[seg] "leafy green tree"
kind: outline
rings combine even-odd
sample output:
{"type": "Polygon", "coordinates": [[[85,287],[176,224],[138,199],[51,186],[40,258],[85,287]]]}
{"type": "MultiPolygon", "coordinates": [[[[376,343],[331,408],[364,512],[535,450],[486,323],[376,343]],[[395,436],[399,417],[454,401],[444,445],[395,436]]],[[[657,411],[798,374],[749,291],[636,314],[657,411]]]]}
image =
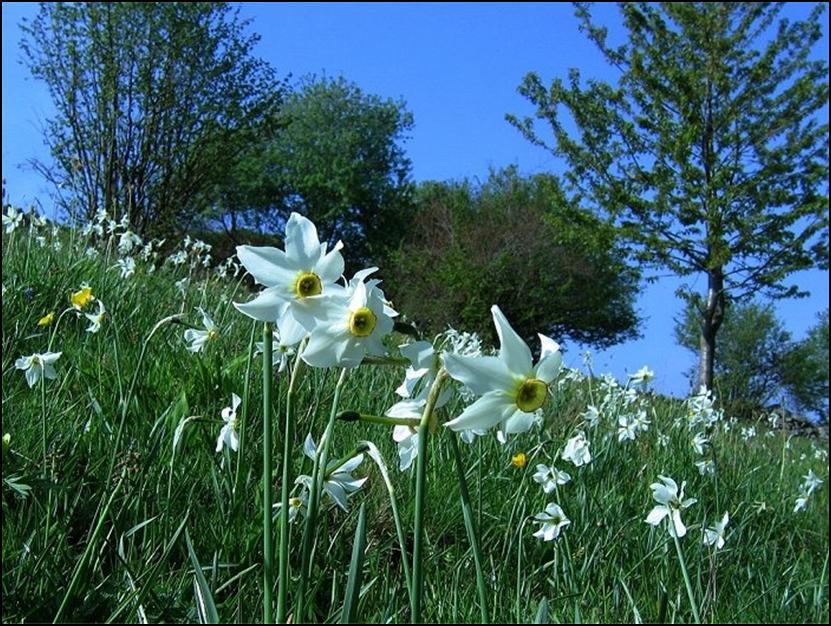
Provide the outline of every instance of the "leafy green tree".
{"type": "Polygon", "coordinates": [[[259,37],[245,33],[247,24],[228,3],[214,2],[76,3],[41,3],[38,15],[29,23],[23,22],[25,61],[34,77],[46,82],[57,111],[45,126],[45,138],[56,164],[34,164],[58,188],[71,189],[73,193],[62,205],[76,217],[87,218],[102,208],[117,217],[127,213],[135,229],[160,231],[179,225],[216,203],[218,182],[235,163],[245,146],[271,123],[280,104],[284,87],[275,77],[273,69],[250,54],[259,37]]]}
{"type": "Polygon", "coordinates": [[[424,330],[433,334],[451,326],[472,330],[495,342],[490,306],[497,303],[520,335],[531,345],[538,345],[537,332],[546,333],[560,341],[565,337],[597,346],[607,346],[635,336],[638,319],[633,307],[640,274],[628,264],[617,243],[614,229],[591,213],[567,203],[556,178],[545,174],[523,179],[513,168],[492,173],[484,184],[474,185],[467,181],[422,183],[417,191],[417,210],[407,238],[386,270],[385,288],[395,304],[424,330]]]}
{"type": "Polygon", "coordinates": [[[342,78],[307,79],[287,98],[281,113],[282,130],[267,144],[263,154],[262,170],[268,187],[274,190],[275,201],[260,204],[254,214],[255,222],[279,230],[294,210],[308,217],[317,224],[322,239],[333,243],[341,237],[347,245],[344,252],[351,267],[370,262],[381,263],[403,237],[412,203],[413,184],[410,180],[411,164],[402,146],[414,120],[403,103],[365,93],[356,85],[342,78]]]}
{"type": "MultiPolygon", "coordinates": [[[[757,414],[772,403],[784,400],[794,409],[811,411],[821,415],[827,411],[828,379],[828,351],[827,312],[822,315],[819,322],[803,341],[794,341],[777,316],[771,303],[762,304],[750,302],[730,305],[725,314],[720,336],[720,347],[714,366],[714,386],[725,409],[732,414],[748,417],[757,414]]],[[[679,344],[697,354],[700,349],[698,313],[694,305],[688,304],[682,317],[676,321],[675,334],[679,344]]]]}
{"type": "Polygon", "coordinates": [[[588,4],[576,4],[581,27],[620,75],[616,86],[593,79],[583,86],[578,69],[571,69],[567,82],[556,78],[548,89],[537,74],[529,73],[519,89],[536,107],[536,117],[552,128],[554,140],[549,146],[532,118],[507,117],[527,138],[566,160],[570,167],[567,179],[574,197],[612,215],[634,245],[635,256],[648,266],[667,269],[680,276],[705,276],[707,288],[703,296],[686,284],[678,293],[696,306],[700,349],[699,383],[711,388],[717,335],[729,299],[740,301],[759,294],[777,298],[805,295],[797,286],[784,284],[790,273],[815,266],[828,267],[827,225],[828,125],[818,121],[816,114],[828,101],[828,67],[826,61],[810,59],[812,49],[821,36],[822,5],[817,5],[806,21],[776,20],[783,5],[764,3],[685,2],[681,3],[624,3],[620,7],[629,41],[618,48],[607,42],[607,30],[593,22],[588,4]]]}

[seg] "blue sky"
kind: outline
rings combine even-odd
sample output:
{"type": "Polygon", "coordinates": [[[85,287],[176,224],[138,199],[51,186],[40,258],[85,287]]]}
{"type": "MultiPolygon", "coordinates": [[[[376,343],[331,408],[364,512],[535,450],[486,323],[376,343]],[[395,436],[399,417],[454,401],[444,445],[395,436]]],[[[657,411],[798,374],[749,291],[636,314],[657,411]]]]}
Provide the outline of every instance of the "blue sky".
{"type": "MultiPolygon", "coordinates": [[[[416,179],[486,178],[489,169],[516,164],[522,173],[561,172],[563,166],[548,153],[524,140],[504,119],[504,114],[531,115],[534,109],[516,90],[526,72],[535,71],[546,81],[565,76],[570,67],[579,67],[584,78],[616,79],[594,46],[579,32],[570,3],[393,3],[242,3],[241,15],[252,20],[251,29],[263,36],[256,53],[271,63],[281,75],[290,74],[296,79],[308,74],[343,75],[367,92],[404,100],[416,121],[406,145],[416,179]]],[[[40,129],[53,110],[45,86],[32,80],[21,63],[19,19],[36,14],[37,4],[2,3],[2,171],[12,203],[26,206],[39,197],[49,213],[45,183],[24,165],[29,158],[48,159],[40,129]]],[[[594,354],[594,371],[609,371],[621,378],[647,364],[656,372],[655,386],[660,392],[685,395],[689,386],[684,374],[694,362],[694,356],[674,344],[673,319],[683,308],[674,293],[680,282],[669,276],[644,287],[637,306],[644,319],[643,338],[594,354]]],[[[791,281],[812,292],[811,298],[781,302],[776,307],[788,330],[799,339],[815,322],[817,313],[828,307],[828,272],[812,271],[792,275],[791,281]]],[[[596,6],[595,16],[610,29],[612,40],[621,30],[614,5],[596,6]]],[[[793,3],[783,13],[792,20],[806,17],[812,6],[793,3]]],[[[815,49],[816,58],[828,59],[828,14],[822,40],[815,49]]],[[[581,365],[580,347],[569,343],[566,364],[581,365]]],[[[707,281],[703,277],[689,282],[703,291],[707,281]]]]}

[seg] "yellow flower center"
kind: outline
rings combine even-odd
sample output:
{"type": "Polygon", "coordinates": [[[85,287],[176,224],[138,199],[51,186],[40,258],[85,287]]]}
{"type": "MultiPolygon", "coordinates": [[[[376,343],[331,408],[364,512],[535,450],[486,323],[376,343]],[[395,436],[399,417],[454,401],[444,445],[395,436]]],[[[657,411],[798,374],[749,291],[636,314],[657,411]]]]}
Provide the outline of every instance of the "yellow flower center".
{"type": "Polygon", "coordinates": [[[517,392],[516,399],[516,404],[519,409],[525,412],[533,412],[540,408],[544,402],[547,394],[547,387],[546,383],[538,379],[526,379],[520,386],[517,392]]]}
{"type": "Polygon", "coordinates": [[[213,329],[208,331],[208,335],[207,336],[209,340],[213,340],[217,338],[219,336],[219,332],[217,330],[213,329]]]}
{"type": "Polygon", "coordinates": [[[518,453],[512,457],[512,465],[516,467],[521,469],[525,467],[527,463],[527,456],[523,453],[518,453]]]}
{"type": "Polygon", "coordinates": [[[78,309],[83,309],[93,298],[91,287],[83,287],[82,289],[72,294],[70,299],[72,306],[78,309]]]}
{"type": "Polygon", "coordinates": [[[297,497],[294,497],[289,499],[289,504],[291,508],[300,508],[302,504],[302,503],[301,499],[297,497]]]}
{"type": "Polygon", "coordinates": [[[318,275],[311,272],[306,272],[298,275],[294,285],[293,290],[297,297],[302,298],[318,295],[322,293],[322,284],[318,275]]]}
{"type": "Polygon", "coordinates": [[[41,318],[37,323],[38,326],[47,326],[51,324],[55,316],[55,312],[50,312],[41,318]]]}
{"type": "Polygon", "coordinates": [[[352,335],[359,337],[367,337],[372,333],[376,326],[377,318],[372,310],[365,306],[351,312],[349,320],[349,329],[352,335]]]}

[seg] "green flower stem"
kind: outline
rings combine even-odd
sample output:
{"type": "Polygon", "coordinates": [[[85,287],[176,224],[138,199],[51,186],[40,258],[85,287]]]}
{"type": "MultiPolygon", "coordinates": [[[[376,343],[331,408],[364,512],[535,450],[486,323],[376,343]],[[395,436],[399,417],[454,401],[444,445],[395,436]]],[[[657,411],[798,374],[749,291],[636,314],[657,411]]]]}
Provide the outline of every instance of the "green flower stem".
{"type": "Polygon", "coordinates": [[[44,549],[48,550],[50,530],[51,496],[51,472],[48,465],[48,459],[46,413],[46,399],[45,384],[46,378],[42,375],[40,380],[41,394],[42,440],[43,468],[44,481],[47,486],[47,502],[45,510],[45,538],[44,549]]]}
{"type": "MultiPolygon", "coordinates": [[[[296,389],[304,363],[301,358],[305,344],[301,344],[297,351],[297,355],[292,370],[287,395],[283,447],[281,487],[280,533],[279,556],[279,570],[277,616],[277,623],[286,623],[287,602],[289,575],[289,505],[291,486],[291,451],[293,436],[295,400],[296,389]]],[[[264,345],[269,345],[268,372],[269,379],[272,375],[271,336],[269,331],[269,337],[264,345]]],[[[269,499],[268,505],[269,509],[264,515],[271,519],[271,504],[269,499]]]]}
{"type": "Polygon", "coordinates": [[[482,564],[481,553],[477,533],[474,524],[473,514],[463,461],[456,435],[451,433],[450,439],[456,466],[459,483],[462,508],[466,530],[473,552],[480,606],[481,623],[485,624],[489,623],[488,618],[487,598],[482,564]]]}
{"type": "MultiPolygon", "coordinates": [[[[263,499],[263,580],[264,588],[263,611],[263,624],[271,624],[273,620],[273,603],[272,599],[273,579],[273,557],[272,538],[273,534],[272,521],[272,431],[271,388],[273,356],[272,351],[273,338],[272,333],[272,324],[266,322],[263,327],[263,469],[262,479],[263,499]]],[[[280,581],[281,590],[277,594],[284,593],[283,577],[280,581]]],[[[283,556],[281,551],[281,562],[283,556]]]]}
{"type": "Polygon", "coordinates": [[[689,600],[693,613],[696,624],[701,624],[700,616],[697,605],[695,601],[693,592],[679,540],[673,529],[671,532],[676,548],[689,600]]]}
{"type": "Polygon", "coordinates": [[[306,606],[305,597],[308,580],[311,574],[311,554],[314,541],[321,490],[323,481],[320,479],[321,469],[327,461],[329,445],[337,415],[337,410],[342,386],[348,370],[343,368],[336,384],[329,420],[323,435],[319,443],[320,453],[315,455],[312,473],[313,479],[309,497],[302,541],[301,570],[296,601],[295,618],[295,623],[304,623],[306,606]]]}
{"type": "Polygon", "coordinates": [[[242,470],[241,472],[243,454],[246,443],[246,434],[249,411],[250,389],[250,377],[254,351],[256,333],[258,324],[255,320],[252,325],[246,368],[242,400],[240,425],[239,446],[236,462],[233,495],[235,503],[241,490],[242,470]]]}
{"type": "Polygon", "coordinates": [[[415,514],[413,558],[413,593],[411,599],[411,623],[421,623],[421,615],[423,588],[423,565],[422,560],[423,528],[426,488],[426,475],[429,428],[430,422],[442,385],[447,377],[447,372],[443,367],[438,373],[430,389],[424,411],[419,426],[418,434],[419,438],[418,443],[419,447],[417,461],[415,514]]]}
{"type": "Polygon", "coordinates": [[[404,366],[406,367],[411,365],[409,360],[402,358],[385,357],[368,355],[364,357],[361,363],[363,365],[373,365],[404,366]]]}
{"type": "Polygon", "coordinates": [[[398,418],[383,416],[364,414],[359,414],[355,413],[355,419],[350,418],[343,418],[344,414],[338,417],[345,421],[359,421],[376,424],[392,426],[401,425],[410,426],[416,428],[420,425],[421,421],[419,418],[398,418]]]}

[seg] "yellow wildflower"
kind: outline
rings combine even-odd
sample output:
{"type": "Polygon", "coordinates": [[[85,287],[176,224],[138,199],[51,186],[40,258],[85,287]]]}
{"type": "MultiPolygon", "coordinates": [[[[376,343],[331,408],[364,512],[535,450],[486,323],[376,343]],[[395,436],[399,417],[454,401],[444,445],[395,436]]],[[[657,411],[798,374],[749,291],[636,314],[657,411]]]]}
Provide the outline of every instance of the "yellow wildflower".
{"type": "Polygon", "coordinates": [[[520,452],[520,453],[515,454],[512,458],[511,462],[513,466],[521,469],[525,467],[527,463],[527,457],[525,453],[520,452]]]}
{"type": "Polygon", "coordinates": [[[90,301],[94,299],[91,288],[87,284],[82,284],[82,288],[78,291],[72,294],[70,298],[70,301],[73,307],[79,310],[83,309],[90,301]]]}
{"type": "Polygon", "coordinates": [[[55,313],[53,310],[38,320],[37,325],[41,327],[50,325],[54,321],[55,313]]]}

